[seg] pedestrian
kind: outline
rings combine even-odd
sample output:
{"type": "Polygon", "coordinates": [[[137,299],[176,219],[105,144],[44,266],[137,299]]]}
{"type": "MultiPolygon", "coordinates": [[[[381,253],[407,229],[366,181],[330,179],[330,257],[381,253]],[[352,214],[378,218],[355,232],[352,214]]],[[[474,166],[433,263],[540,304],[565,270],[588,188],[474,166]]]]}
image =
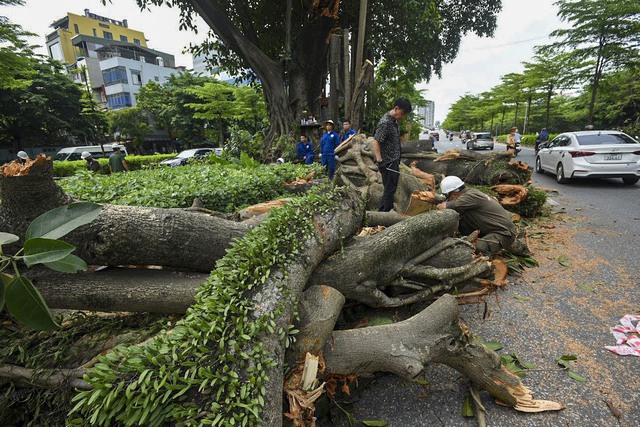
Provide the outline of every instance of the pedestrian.
{"type": "Polygon", "coordinates": [[[130,171],[126,162],[124,154],[122,154],[121,150],[121,146],[113,146],[114,152],[110,155],[109,160],[109,164],[110,172],[113,173],[126,171],[130,171]]]}
{"type": "Polygon", "coordinates": [[[356,131],[351,128],[351,124],[349,119],[344,119],[343,124],[343,130],[341,139],[341,143],[351,137],[351,136],[356,134],[356,131]]]}
{"type": "Polygon", "coordinates": [[[179,139],[176,137],[173,142],[174,146],[175,153],[179,153],[180,151],[181,145],[179,139]]]}
{"type": "Polygon", "coordinates": [[[401,154],[400,135],[400,131],[398,123],[405,115],[410,113],[412,109],[410,101],[405,98],[398,98],[394,104],[393,108],[382,117],[379,122],[374,137],[372,147],[376,163],[381,174],[384,189],[379,208],[380,212],[387,212],[392,210],[394,205],[394,198],[399,179],[399,166],[401,154]]]}
{"type": "Polygon", "coordinates": [[[519,133],[517,127],[515,130],[514,138],[516,145],[522,144],[521,143],[521,135],[519,133]]]}
{"type": "Polygon", "coordinates": [[[99,171],[101,167],[98,161],[92,157],[91,153],[87,151],[83,151],[81,154],[81,158],[87,162],[86,166],[88,171],[94,172],[94,173],[99,171]]]}
{"type": "Polygon", "coordinates": [[[515,154],[516,143],[515,136],[517,129],[515,126],[510,129],[510,133],[507,137],[506,144],[507,151],[512,150],[512,154],[515,154]]]}
{"type": "Polygon", "coordinates": [[[17,157],[16,162],[20,163],[21,164],[25,164],[26,162],[29,158],[28,154],[24,151],[20,151],[17,153],[17,157]]]}
{"type": "Polygon", "coordinates": [[[539,145],[548,141],[549,139],[549,134],[546,128],[542,128],[539,134],[536,139],[536,143],[535,150],[536,154],[539,150],[539,145]]]}
{"type": "Polygon", "coordinates": [[[302,134],[299,141],[297,145],[297,156],[296,156],[299,161],[304,163],[308,165],[313,163],[315,156],[313,144],[309,141],[307,139],[306,135],[302,134]]]}
{"type": "Polygon", "coordinates": [[[484,255],[493,255],[504,249],[508,250],[517,239],[517,229],[511,218],[511,214],[502,207],[497,200],[476,189],[466,187],[464,182],[458,176],[447,176],[440,183],[441,192],[447,199],[437,205],[437,209],[452,209],[460,214],[459,223],[459,232],[466,236],[478,231],[476,250],[484,255]]]}
{"type": "Polygon", "coordinates": [[[320,148],[321,164],[327,169],[329,180],[333,180],[336,167],[335,152],[334,154],[335,149],[339,144],[339,135],[334,130],[334,122],[331,120],[324,121],[325,131],[320,141],[320,148]]]}

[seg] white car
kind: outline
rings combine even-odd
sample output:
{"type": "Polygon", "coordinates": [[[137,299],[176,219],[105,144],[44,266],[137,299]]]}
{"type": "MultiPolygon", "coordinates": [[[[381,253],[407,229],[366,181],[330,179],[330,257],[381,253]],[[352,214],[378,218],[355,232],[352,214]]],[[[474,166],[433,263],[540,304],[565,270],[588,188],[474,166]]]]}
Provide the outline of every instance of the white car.
{"type": "Polygon", "coordinates": [[[198,148],[196,149],[188,149],[181,152],[174,158],[166,159],[160,162],[161,165],[176,166],[186,165],[189,160],[194,159],[201,159],[208,155],[216,152],[214,148],[198,148]]]}
{"type": "Polygon", "coordinates": [[[560,134],[548,143],[541,144],[539,152],[537,153],[535,170],[539,173],[550,172],[555,174],[557,182],[562,184],[573,178],[621,178],[625,184],[632,185],[640,181],[640,143],[625,133],[617,131],[594,130],[590,131],[567,132],[560,134]]]}

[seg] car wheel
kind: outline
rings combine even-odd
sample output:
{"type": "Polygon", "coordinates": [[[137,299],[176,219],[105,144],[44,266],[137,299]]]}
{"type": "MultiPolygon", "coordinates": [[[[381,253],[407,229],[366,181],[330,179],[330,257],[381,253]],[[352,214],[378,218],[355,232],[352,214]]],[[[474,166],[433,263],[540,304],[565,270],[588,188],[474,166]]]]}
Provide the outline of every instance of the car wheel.
{"type": "Polygon", "coordinates": [[[541,166],[541,162],[539,157],[536,157],[535,166],[535,171],[540,174],[544,174],[544,171],[541,166]]]}
{"type": "Polygon", "coordinates": [[[469,144],[466,145],[467,150],[472,150],[471,145],[469,144]]]}
{"type": "Polygon", "coordinates": [[[622,179],[625,185],[633,185],[637,183],[640,179],[639,177],[623,177],[622,179]]]}
{"type": "Polygon", "coordinates": [[[568,182],[568,180],[565,176],[564,173],[564,169],[562,163],[559,163],[556,170],[556,181],[560,184],[564,184],[568,182]]]}

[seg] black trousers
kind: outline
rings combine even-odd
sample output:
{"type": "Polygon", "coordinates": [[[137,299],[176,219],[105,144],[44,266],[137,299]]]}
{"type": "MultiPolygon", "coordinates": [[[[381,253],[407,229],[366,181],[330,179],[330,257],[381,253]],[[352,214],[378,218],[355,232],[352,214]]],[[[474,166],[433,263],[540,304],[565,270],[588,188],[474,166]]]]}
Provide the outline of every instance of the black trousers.
{"type": "MultiPolygon", "coordinates": [[[[384,189],[379,208],[379,212],[387,212],[392,210],[394,206],[394,198],[399,179],[399,173],[391,171],[386,168],[380,168],[382,179],[384,189]]],[[[399,166],[400,160],[398,159],[385,166],[396,171],[399,171],[399,166]]]]}

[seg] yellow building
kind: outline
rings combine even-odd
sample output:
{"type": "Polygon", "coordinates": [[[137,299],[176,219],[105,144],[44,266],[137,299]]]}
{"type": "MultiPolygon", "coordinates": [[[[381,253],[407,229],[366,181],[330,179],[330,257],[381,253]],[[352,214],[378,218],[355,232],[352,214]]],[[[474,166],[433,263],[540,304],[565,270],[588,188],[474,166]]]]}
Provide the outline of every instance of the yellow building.
{"type": "Polygon", "coordinates": [[[73,43],[72,39],[78,35],[84,35],[104,39],[106,45],[111,41],[130,43],[144,47],[148,44],[143,32],[128,28],[127,19],[120,21],[97,15],[86,9],[84,16],[69,13],[64,17],[55,21],[51,25],[55,30],[47,36],[47,49],[50,56],[55,59],[70,65],[75,63],[77,57],[83,55],[73,43]]]}

